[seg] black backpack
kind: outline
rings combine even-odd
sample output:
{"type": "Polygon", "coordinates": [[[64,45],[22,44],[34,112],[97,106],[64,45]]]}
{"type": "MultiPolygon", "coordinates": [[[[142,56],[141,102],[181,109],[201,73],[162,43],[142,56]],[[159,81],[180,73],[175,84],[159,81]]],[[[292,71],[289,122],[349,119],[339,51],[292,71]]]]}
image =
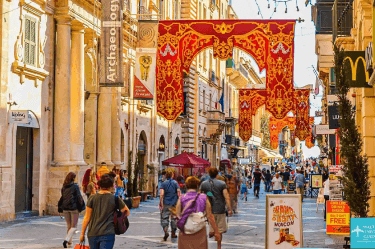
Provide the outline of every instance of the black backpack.
{"type": "Polygon", "coordinates": [[[122,213],[119,206],[119,198],[117,197],[115,197],[115,205],[116,205],[115,209],[114,218],[115,234],[118,235],[124,234],[128,229],[129,227],[129,222],[127,216],[126,217],[125,213],[122,213]]]}

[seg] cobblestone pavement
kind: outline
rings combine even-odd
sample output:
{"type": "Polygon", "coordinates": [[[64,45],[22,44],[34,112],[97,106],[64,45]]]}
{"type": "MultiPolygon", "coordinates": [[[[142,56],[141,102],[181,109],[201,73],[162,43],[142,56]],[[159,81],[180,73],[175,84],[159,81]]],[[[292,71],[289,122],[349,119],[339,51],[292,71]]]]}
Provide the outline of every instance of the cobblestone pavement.
{"type": "MultiPolygon", "coordinates": [[[[48,216],[46,217],[37,217],[0,224],[0,248],[33,248],[37,249],[44,248],[48,249],[62,248],[62,243],[66,230],[65,221],[57,216],[48,216]]],[[[265,248],[265,193],[261,192],[259,199],[253,197],[253,194],[249,194],[248,201],[239,200],[238,213],[229,218],[229,231],[224,235],[223,242],[223,248],[265,248]]],[[[131,210],[130,223],[130,227],[126,234],[118,236],[116,238],[115,248],[177,248],[177,239],[172,240],[169,238],[167,242],[162,242],[162,230],[160,224],[160,214],[158,208],[158,198],[141,203],[140,208],[131,210]]],[[[325,223],[323,219],[322,204],[316,212],[316,199],[304,198],[303,208],[304,248],[342,248],[343,243],[343,236],[330,236],[325,234],[325,223]]],[[[216,244],[213,239],[209,239],[209,248],[216,248],[216,244]]],[[[78,242],[79,234],[74,237],[74,243],[78,242]]],[[[82,217],[80,217],[79,224],[79,232],[81,227],[82,217]]]]}

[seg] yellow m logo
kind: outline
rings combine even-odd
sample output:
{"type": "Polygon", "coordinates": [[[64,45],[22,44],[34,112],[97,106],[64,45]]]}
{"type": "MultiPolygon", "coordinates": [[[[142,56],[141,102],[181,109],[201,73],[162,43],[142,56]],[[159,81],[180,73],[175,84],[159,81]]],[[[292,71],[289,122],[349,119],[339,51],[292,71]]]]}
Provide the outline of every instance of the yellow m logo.
{"type": "Polygon", "coordinates": [[[348,56],[344,58],[343,62],[344,64],[346,60],[349,60],[351,66],[352,76],[352,81],[356,81],[357,79],[357,72],[358,64],[361,60],[362,61],[364,68],[366,82],[369,82],[369,74],[366,70],[366,62],[363,56],[358,56],[354,63],[351,57],[348,56]]]}

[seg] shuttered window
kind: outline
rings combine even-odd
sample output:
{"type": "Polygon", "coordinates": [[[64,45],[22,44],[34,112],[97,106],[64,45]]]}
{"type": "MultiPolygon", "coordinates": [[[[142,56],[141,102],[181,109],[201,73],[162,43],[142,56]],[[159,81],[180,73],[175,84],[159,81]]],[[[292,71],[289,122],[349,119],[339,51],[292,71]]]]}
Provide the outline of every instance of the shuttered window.
{"type": "Polygon", "coordinates": [[[24,52],[25,64],[31,65],[34,66],[36,65],[36,43],[37,45],[36,38],[37,37],[36,30],[36,23],[37,25],[36,19],[27,16],[25,17],[25,21],[24,38],[25,36],[24,43],[24,47],[25,51],[24,52]]]}

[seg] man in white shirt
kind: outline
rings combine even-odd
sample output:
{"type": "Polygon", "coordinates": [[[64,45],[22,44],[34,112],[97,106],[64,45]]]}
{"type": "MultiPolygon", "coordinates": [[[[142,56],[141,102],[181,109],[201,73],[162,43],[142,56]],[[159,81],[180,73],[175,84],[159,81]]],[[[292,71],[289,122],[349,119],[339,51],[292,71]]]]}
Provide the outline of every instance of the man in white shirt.
{"type": "Polygon", "coordinates": [[[279,177],[279,173],[276,173],[274,178],[272,180],[272,189],[274,194],[280,194],[282,189],[282,180],[280,176],[279,177]]]}

